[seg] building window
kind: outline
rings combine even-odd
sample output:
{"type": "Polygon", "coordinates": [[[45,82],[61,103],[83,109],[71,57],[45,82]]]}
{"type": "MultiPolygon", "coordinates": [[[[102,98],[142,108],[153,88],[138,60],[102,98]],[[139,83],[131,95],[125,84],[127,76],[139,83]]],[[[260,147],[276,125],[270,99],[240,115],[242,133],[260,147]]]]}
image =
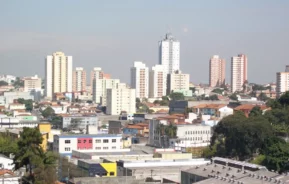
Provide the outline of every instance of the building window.
{"type": "Polygon", "coordinates": [[[115,143],[116,141],[116,139],[112,139],[112,143],[115,143]]]}
{"type": "Polygon", "coordinates": [[[81,143],[81,140],[78,140],[78,143],[81,143]]]}
{"type": "Polygon", "coordinates": [[[101,143],[101,139],[97,139],[96,138],[95,143],[101,143]]]}
{"type": "Polygon", "coordinates": [[[101,147],[95,147],[96,150],[101,150],[101,147]]]}
{"type": "Polygon", "coordinates": [[[116,146],[112,146],[112,149],[116,149],[116,146]]]}
{"type": "Polygon", "coordinates": [[[108,147],[103,147],[104,150],[108,150],[108,147]]]}
{"type": "Polygon", "coordinates": [[[104,139],[103,142],[104,143],[109,143],[109,140],[108,139],[104,139]]]}
{"type": "Polygon", "coordinates": [[[65,151],[70,151],[70,148],[69,147],[65,147],[65,151]]]}
{"type": "Polygon", "coordinates": [[[114,172],[110,172],[110,176],[114,176],[114,172]]]}
{"type": "Polygon", "coordinates": [[[70,144],[72,142],[69,140],[65,140],[65,144],[70,144]]]}
{"type": "Polygon", "coordinates": [[[89,140],[89,143],[92,143],[92,140],[89,140]]]}

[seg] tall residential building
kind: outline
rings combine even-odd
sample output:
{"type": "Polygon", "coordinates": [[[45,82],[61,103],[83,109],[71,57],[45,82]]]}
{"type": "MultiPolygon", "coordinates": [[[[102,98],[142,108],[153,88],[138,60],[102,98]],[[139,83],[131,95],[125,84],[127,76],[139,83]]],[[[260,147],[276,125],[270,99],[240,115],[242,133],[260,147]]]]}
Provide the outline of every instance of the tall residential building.
{"type": "Polygon", "coordinates": [[[220,58],[218,55],[214,55],[210,60],[210,64],[209,71],[210,69],[209,78],[210,82],[209,80],[210,87],[219,87],[224,84],[225,84],[225,60],[220,58]]]}
{"type": "Polygon", "coordinates": [[[91,72],[90,80],[91,84],[91,93],[93,93],[93,83],[94,79],[110,79],[110,74],[105,74],[100,67],[94,67],[92,71],[91,72]]]}
{"type": "Polygon", "coordinates": [[[42,83],[41,77],[40,79],[36,74],[35,76],[29,77],[25,77],[23,78],[24,84],[24,92],[29,92],[31,96],[32,95],[34,96],[34,100],[36,101],[40,101],[42,97],[43,94],[42,83]]]}
{"type": "Polygon", "coordinates": [[[233,57],[232,56],[231,63],[231,90],[232,92],[241,91],[243,90],[243,85],[247,79],[247,56],[242,54],[237,55],[239,56],[233,57]]]}
{"type": "Polygon", "coordinates": [[[284,93],[287,91],[289,91],[289,65],[287,65],[285,71],[286,72],[278,72],[276,76],[276,89],[277,97],[279,97],[284,93]]]}
{"type": "Polygon", "coordinates": [[[35,76],[29,77],[24,77],[24,92],[29,92],[33,91],[37,92],[42,91],[42,82],[41,78],[39,78],[36,74],[35,76]]]}
{"type": "Polygon", "coordinates": [[[128,88],[125,84],[121,83],[117,88],[108,89],[107,92],[107,104],[106,113],[112,115],[120,115],[122,111],[126,111],[128,114],[132,114],[136,112],[136,108],[135,104],[136,102],[136,94],[135,89],[128,88]]]}
{"type": "Polygon", "coordinates": [[[86,89],[86,71],[81,67],[76,67],[75,71],[73,71],[73,91],[76,92],[85,91],[86,89]]]}
{"type": "Polygon", "coordinates": [[[134,67],[131,68],[131,87],[136,89],[136,98],[148,98],[149,88],[149,70],[144,63],[139,61],[135,61],[134,63],[134,67]]]}
{"type": "Polygon", "coordinates": [[[167,94],[169,94],[173,91],[177,90],[178,91],[188,91],[189,89],[189,83],[190,75],[188,74],[184,74],[180,72],[182,71],[177,71],[173,73],[168,75],[167,88],[167,94]]]}
{"type": "Polygon", "coordinates": [[[163,65],[156,65],[152,67],[152,69],[149,74],[149,97],[152,98],[158,98],[164,96],[166,96],[167,84],[166,85],[167,78],[167,74],[163,65]]]}
{"type": "Polygon", "coordinates": [[[103,106],[106,106],[106,103],[107,89],[117,88],[120,82],[120,80],[118,79],[94,79],[93,86],[93,100],[95,103],[99,103],[103,106]]]}
{"type": "Polygon", "coordinates": [[[45,73],[46,79],[45,90],[46,88],[46,97],[51,98],[52,98],[54,93],[61,92],[72,92],[72,69],[72,56],[67,56],[62,52],[57,52],[46,57],[45,73]]]}
{"type": "Polygon", "coordinates": [[[173,38],[172,34],[168,33],[167,33],[164,39],[159,42],[159,64],[163,65],[165,67],[165,71],[169,74],[174,72],[180,70],[180,42],[173,38]]]}

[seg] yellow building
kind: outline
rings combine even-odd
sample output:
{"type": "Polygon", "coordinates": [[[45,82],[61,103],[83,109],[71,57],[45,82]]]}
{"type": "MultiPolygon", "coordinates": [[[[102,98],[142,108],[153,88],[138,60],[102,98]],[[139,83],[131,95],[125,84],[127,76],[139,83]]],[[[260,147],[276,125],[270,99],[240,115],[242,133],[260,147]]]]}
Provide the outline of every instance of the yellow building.
{"type": "Polygon", "coordinates": [[[51,133],[51,124],[49,123],[40,123],[38,126],[38,128],[40,132],[42,135],[43,140],[41,145],[40,145],[45,152],[47,150],[48,140],[52,137],[50,136],[54,136],[51,133]]]}
{"type": "Polygon", "coordinates": [[[86,172],[88,176],[91,177],[99,176],[102,177],[116,177],[117,175],[117,166],[116,162],[108,163],[100,163],[99,160],[88,160],[84,159],[86,160],[78,160],[78,167],[84,171],[85,174],[86,172]]]}

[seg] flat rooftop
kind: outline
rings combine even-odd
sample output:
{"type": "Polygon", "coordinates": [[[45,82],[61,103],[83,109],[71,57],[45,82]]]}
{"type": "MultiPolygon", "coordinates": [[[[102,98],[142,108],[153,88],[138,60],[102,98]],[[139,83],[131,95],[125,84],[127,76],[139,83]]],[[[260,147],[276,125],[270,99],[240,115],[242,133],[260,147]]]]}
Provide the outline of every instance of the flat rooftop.
{"type": "Polygon", "coordinates": [[[92,156],[133,156],[146,155],[150,155],[142,151],[128,151],[126,152],[81,152],[82,154],[86,154],[92,156]]]}
{"type": "Polygon", "coordinates": [[[120,134],[63,134],[59,135],[54,135],[57,136],[60,138],[102,138],[109,137],[107,138],[114,137],[122,137],[122,135],[120,134]]]}

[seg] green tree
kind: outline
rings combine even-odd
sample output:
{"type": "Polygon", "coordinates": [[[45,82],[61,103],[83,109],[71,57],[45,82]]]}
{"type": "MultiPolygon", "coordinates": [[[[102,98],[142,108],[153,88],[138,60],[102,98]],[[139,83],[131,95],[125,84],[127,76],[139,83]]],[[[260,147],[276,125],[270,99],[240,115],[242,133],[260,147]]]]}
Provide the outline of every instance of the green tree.
{"type": "Polygon", "coordinates": [[[279,102],[278,100],[270,99],[268,99],[268,101],[266,103],[267,106],[275,109],[278,108],[280,108],[278,109],[282,108],[282,106],[279,102]]]}
{"type": "Polygon", "coordinates": [[[280,97],[278,101],[279,101],[279,103],[283,106],[288,106],[289,104],[289,91],[286,92],[280,97]]]}
{"type": "Polygon", "coordinates": [[[211,95],[210,97],[209,95],[209,100],[215,101],[219,100],[218,96],[216,95],[211,95]]]}
{"type": "Polygon", "coordinates": [[[256,107],[252,107],[254,108],[250,111],[249,116],[250,117],[256,117],[261,116],[263,112],[262,111],[259,106],[254,106],[256,107]]]}
{"type": "Polygon", "coordinates": [[[219,88],[217,88],[211,91],[214,93],[221,94],[223,94],[223,92],[224,90],[219,88]]]}
{"type": "Polygon", "coordinates": [[[11,137],[9,132],[8,131],[6,132],[1,134],[0,137],[0,153],[8,157],[10,156],[10,154],[16,155],[15,154],[17,153],[18,149],[17,141],[14,141],[11,137]]]}
{"type": "Polygon", "coordinates": [[[175,92],[174,92],[169,95],[172,100],[176,101],[180,100],[184,100],[184,96],[183,93],[175,92]]]}
{"type": "Polygon", "coordinates": [[[17,77],[13,84],[14,87],[17,88],[24,87],[24,81],[22,80],[18,77],[17,77]]]}
{"type": "Polygon", "coordinates": [[[54,112],[55,113],[53,109],[49,106],[50,107],[48,107],[44,110],[42,112],[42,116],[46,118],[51,117],[53,114],[54,116],[54,112]]]}
{"type": "Polygon", "coordinates": [[[263,164],[270,170],[275,170],[279,172],[289,171],[288,159],[289,161],[289,145],[283,139],[276,137],[269,137],[265,142],[265,146],[263,147],[267,148],[263,150],[263,154],[265,155],[265,160],[264,158],[263,164]]]}
{"type": "Polygon", "coordinates": [[[24,98],[20,98],[16,100],[19,102],[17,103],[25,104],[25,107],[27,111],[32,111],[33,109],[33,101],[31,99],[27,100],[23,99],[24,98]]]}
{"type": "Polygon", "coordinates": [[[214,133],[212,139],[212,145],[218,144],[216,155],[229,157],[231,158],[235,158],[239,160],[244,160],[252,158],[254,154],[259,154],[260,150],[265,139],[269,136],[273,135],[273,132],[269,122],[265,118],[261,117],[255,117],[246,118],[242,113],[236,113],[236,114],[228,116],[222,119],[215,128],[214,133]],[[221,148],[223,149],[218,149],[218,147],[221,148]]]}
{"type": "Polygon", "coordinates": [[[270,98],[268,97],[267,96],[265,93],[260,93],[260,96],[259,94],[258,99],[265,102],[266,101],[270,98]]]}
{"type": "Polygon", "coordinates": [[[4,81],[0,81],[0,86],[8,86],[8,83],[4,81]]]}
{"type": "Polygon", "coordinates": [[[14,161],[16,164],[16,169],[17,169],[25,165],[27,170],[28,169],[30,173],[31,176],[32,174],[32,159],[36,157],[34,156],[39,156],[41,155],[43,151],[40,145],[42,143],[43,139],[41,134],[37,128],[30,128],[24,127],[22,132],[20,133],[20,137],[17,143],[19,149],[15,156],[14,161]]]}
{"type": "Polygon", "coordinates": [[[148,112],[149,114],[153,114],[155,111],[151,109],[149,109],[148,112]]]}
{"type": "Polygon", "coordinates": [[[238,99],[237,95],[235,94],[237,93],[234,93],[228,97],[232,100],[233,100],[237,101],[238,99]]]}

